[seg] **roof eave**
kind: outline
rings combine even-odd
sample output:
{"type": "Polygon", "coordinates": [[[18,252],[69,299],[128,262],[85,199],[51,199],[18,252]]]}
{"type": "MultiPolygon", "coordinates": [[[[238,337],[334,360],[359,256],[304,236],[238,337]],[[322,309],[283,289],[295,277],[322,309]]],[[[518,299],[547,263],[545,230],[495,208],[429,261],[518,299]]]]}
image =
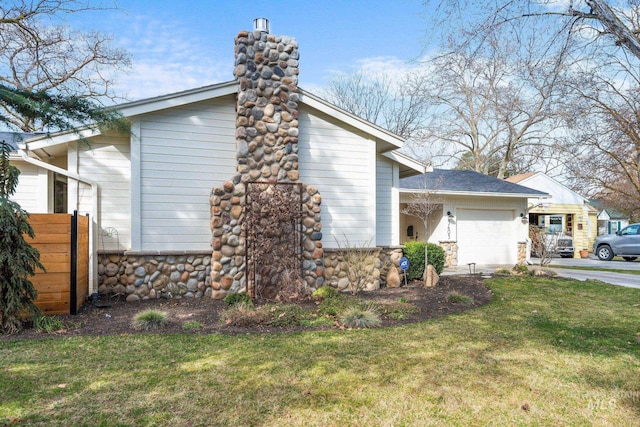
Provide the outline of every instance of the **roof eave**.
{"type": "Polygon", "coordinates": [[[551,196],[545,193],[541,194],[510,193],[486,192],[455,191],[453,190],[439,190],[417,189],[398,188],[400,193],[429,193],[439,195],[464,196],[494,197],[509,198],[550,198],[551,196]]]}
{"type": "Polygon", "coordinates": [[[237,82],[233,80],[226,82],[202,87],[156,97],[144,99],[123,104],[118,105],[114,107],[125,117],[131,117],[139,115],[162,110],[186,105],[236,93],[237,91],[237,82]]]}
{"type": "Polygon", "coordinates": [[[301,96],[301,102],[311,107],[367,133],[384,142],[390,145],[385,147],[381,150],[384,153],[397,149],[402,148],[405,139],[399,136],[344,110],[311,93],[299,88],[301,96]]]}
{"type": "Polygon", "coordinates": [[[400,165],[400,178],[405,178],[411,176],[413,176],[427,172],[431,172],[434,171],[432,167],[421,162],[415,160],[409,157],[402,153],[395,151],[388,152],[382,153],[383,156],[388,158],[396,162],[400,165]]]}

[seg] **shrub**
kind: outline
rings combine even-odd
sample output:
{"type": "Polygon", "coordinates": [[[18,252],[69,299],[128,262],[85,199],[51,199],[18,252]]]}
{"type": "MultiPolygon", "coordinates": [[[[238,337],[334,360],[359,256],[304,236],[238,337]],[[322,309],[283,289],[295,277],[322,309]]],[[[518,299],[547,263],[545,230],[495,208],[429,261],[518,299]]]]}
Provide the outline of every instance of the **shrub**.
{"type": "Polygon", "coordinates": [[[324,285],[319,288],[313,292],[313,297],[316,299],[322,300],[326,299],[335,298],[339,296],[340,294],[338,290],[330,286],[324,285]]]}
{"type": "Polygon", "coordinates": [[[373,307],[364,308],[360,307],[351,307],[339,315],[339,322],[346,327],[353,328],[369,328],[378,326],[381,324],[381,320],[378,314],[373,307]]]}
{"type": "Polygon", "coordinates": [[[330,298],[326,298],[322,300],[318,308],[318,312],[323,315],[335,316],[346,309],[349,305],[347,301],[343,296],[339,294],[330,298]]]}
{"type": "Polygon", "coordinates": [[[189,322],[185,322],[182,326],[182,329],[186,331],[191,330],[203,329],[204,325],[198,321],[187,321],[189,322]]]}
{"type": "Polygon", "coordinates": [[[531,274],[527,266],[525,265],[515,265],[512,269],[512,271],[516,274],[527,275],[531,274]]]}
{"type": "MultiPolygon", "coordinates": [[[[423,278],[424,270],[425,242],[414,241],[405,243],[404,254],[408,259],[410,265],[407,274],[407,278],[410,280],[419,279],[423,278]]],[[[432,243],[428,243],[428,263],[433,266],[438,274],[441,274],[444,268],[445,258],[445,252],[441,247],[432,243]]]]}
{"type": "Polygon", "coordinates": [[[270,312],[264,307],[255,308],[253,305],[239,304],[234,304],[224,312],[221,315],[221,320],[227,325],[243,327],[264,324],[268,322],[272,317],[270,312]]]}
{"type": "MultiPolygon", "coordinates": [[[[365,242],[360,245],[352,246],[346,236],[344,244],[336,240],[336,241],[342,260],[341,262],[346,268],[350,289],[353,295],[358,295],[359,292],[365,289],[370,278],[370,275],[377,264],[381,263],[380,255],[381,249],[376,247],[371,247],[371,240],[365,242]]],[[[384,269],[385,265],[379,265],[380,268],[384,269]]]]}
{"type": "Polygon", "coordinates": [[[250,296],[246,293],[232,293],[227,295],[226,295],[223,301],[229,306],[232,306],[238,304],[250,306],[254,306],[250,296]]]}
{"type": "Polygon", "coordinates": [[[270,306],[270,310],[272,319],[269,323],[273,326],[278,327],[282,327],[300,325],[302,320],[306,317],[306,312],[299,306],[295,304],[278,304],[270,306]]]}
{"type": "Polygon", "coordinates": [[[38,269],[45,270],[40,261],[40,253],[26,241],[26,236],[34,238],[34,231],[28,221],[29,215],[19,204],[11,200],[18,183],[19,170],[8,161],[12,149],[4,140],[0,140],[0,333],[16,333],[23,329],[24,318],[30,315],[35,318],[41,313],[34,302],[37,296],[37,292],[29,277],[34,275],[38,269]]]}
{"type": "Polygon", "coordinates": [[[146,310],[139,313],[134,317],[133,324],[134,329],[143,330],[156,330],[161,328],[165,326],[168,322],[168,317],[166,313],[161,311],[153,310],[146,310]]]}
{"type": "Polygon", "coordinates": [[[58,317],[54,316],[46,316],[40,315],[33,318],[33,324],[35,332],[44,333],[53,333],[65,329],[65,325],[58,317]]]}
{"type": "Polygon", "coordinates": [[[467,305],[468,304],[473,304],[474,300],[472,297],[453,291],[453,292],[449,293],[449,294],[446,299],[448,303],[458,303],[467,305]]]}

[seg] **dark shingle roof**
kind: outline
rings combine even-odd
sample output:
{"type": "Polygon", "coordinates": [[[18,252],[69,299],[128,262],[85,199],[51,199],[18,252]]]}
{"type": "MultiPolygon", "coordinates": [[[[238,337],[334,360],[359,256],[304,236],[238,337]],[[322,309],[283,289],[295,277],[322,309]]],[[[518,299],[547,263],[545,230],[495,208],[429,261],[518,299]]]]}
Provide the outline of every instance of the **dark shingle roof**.
{"type": "Polygon", "coordinates": [[[404,189],[429,190],[443,192],[467,192],[478,193],[515,194],[548,196],[546,193],[473,171],[463,170],[455,170],[436,169],[426,174],[426,183],[425,181],[425,174],[404,178],[400,180],[400,188],[404,189]]]}

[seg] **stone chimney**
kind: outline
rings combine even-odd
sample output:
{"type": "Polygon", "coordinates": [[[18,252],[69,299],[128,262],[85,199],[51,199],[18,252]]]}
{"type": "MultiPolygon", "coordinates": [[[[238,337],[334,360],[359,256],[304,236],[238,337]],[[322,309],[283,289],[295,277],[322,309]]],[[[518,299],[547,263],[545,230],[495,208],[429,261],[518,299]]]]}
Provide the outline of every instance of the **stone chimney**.
{"type": "Polygon", "coordinates": [[[237,116],[236,124],[237,170],[243,176],[242,181],[294,182],[298,180],[298,108],[299,96],[297,84],[298,80],[298,47],[295,38],[275,36],[259,30],[251,32],[241,31],[235,39],[235,65],[234,74],[238,81],[237,116]]]}
{"type": "Polygon", "coordinates": [[[295,183],[299,185],[302,216],[299,226],[301,235],[300,262],[305,283],[310,289],[322,285],[324,273],[320,213],[321,198],[316,188],[299,182],[298,161],[298,106],[300,99],[298,88],[298,46],[294,38],[269,34],[268,20],[259,18],[254,21],[256,28],[252,31],[240,31],[235,39],[235,64],[234,75],[237,79],[238,87],[236,110],[236,175],[219,187],[213,188],[210,199],[213,256],[211,278],[214,298],[222,298],[228,293],[246,291],[247,281],[246,269],[247,257],[246,244],[248,232],[245,228],[247,186],[253,183],[295,183]]]}

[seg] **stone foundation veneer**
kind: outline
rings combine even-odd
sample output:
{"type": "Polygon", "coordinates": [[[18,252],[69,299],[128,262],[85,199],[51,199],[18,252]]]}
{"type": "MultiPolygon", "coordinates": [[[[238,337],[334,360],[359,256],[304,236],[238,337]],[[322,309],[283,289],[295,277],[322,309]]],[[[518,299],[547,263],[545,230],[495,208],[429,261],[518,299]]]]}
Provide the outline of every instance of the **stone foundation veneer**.
{"type": "Polygon", "coordinates": [[[98,253],[98,293],[103,294],[121,294],[126,296],[127,301],[136,301],[141,299],[202,297],[212,295],[210,274],[211,270],[211,253],[201,251],[125,252],[103,251],[98,253]]]}
{"type": "Polygon", "coordinates": [[[289,37],[281,37],[258,31],[240,31],[235,39],[235,66],[234,73],[238,82],[238,92],[236,110],[236,175],[219,187],[213,187],[210,198],[212,241],[212,262],[211,275],[212,297],[216,299],[224,298],[227,293],[242,292],[247,290],[246,244],[247,232],[243,227],[246,205],[247,183],[302,183],[302,262],[303,276],[307,286],[314,288],[322,285],[324,273],[320,207],[322,199],[316,187],[299,182],[298,161],[298,104],[300,99],[297,85],[299,52],[296,40],[289,37]]]}
{"type": "Polygon", "coordinates": [[[517,263],[519,265],[524,265],[526,264],[527,254],[527,242],[525,241],[523,242],[518,242],[517,263]]]}
{"type": "Polygon", "coordinates": [[[458,265],[458,247],[456,241],[439,241],[439,246],[441,246],[445,253],[445,267],[453,267],[458,265]]]}
{"type": "MultiPolygon", "coordinates": [[[[380,247],[380,253],[377,260],[373,260],[371,270],[368,274],[367,283],[365,290],[375,290],[386,284],[386,280],[387,274],[391,266],[395,266],[401,275],[402,270],[398,268],[400,259],[403,255],[403,246],[393,246],[391,247],[380,247]]],[[[324,263],[325,267],[324,274],[325,284],[329,285],[342,291],[349,289],[350,283],[348,277],[347,266],[344,262],[341,249],[324,249],[325,254],[324,263]]],[[[350,250],[359,250],[357,248],[350,250]]]]}

